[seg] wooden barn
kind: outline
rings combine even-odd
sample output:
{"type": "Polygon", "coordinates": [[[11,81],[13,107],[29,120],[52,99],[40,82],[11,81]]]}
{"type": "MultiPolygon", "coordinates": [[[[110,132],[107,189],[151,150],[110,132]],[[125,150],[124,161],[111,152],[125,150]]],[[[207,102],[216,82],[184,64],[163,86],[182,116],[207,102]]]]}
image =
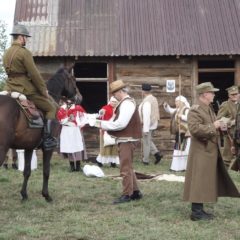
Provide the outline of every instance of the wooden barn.
{"type": "MultiPolygon", "coordinates": [[[[220,91],[215,98],[215,109],[217,110],[218,105],[227,98],[226,88],[234,84],[240,85],[240,0],[234,0],[17,0],[16,5],[14,22],[26,25],[32,36],[27,46],[32,52],[40,71],[46,80],[55,72],[62,63],[75,63],[73,73],[77,80],[77,85],[84,98],[83,105],[89,113],[97,112],[101,106],[106,104],[109,94],[109,83],[117,79],[122,79],[130,84],[133,95],[139,104],[141,100],[141,83],[149,83],[153,85],[153,94],[158,97],[161,114],[161,121],[155,135],[158,144],[163,151],[168,152],[173,148],[173,142],[169,132],[169,115],[165,113],[162,107],[163,100],[173,104],[176,96],[182,94],[193,104],[195,97],[194,85],[210,80],[220,91]],[[175,83],[175,90],[169,92],[166,87],[169,82],[175,83]]],[[[85,130],[87,141],[87,147],[96,150],[91,152],[98,153],[98,130],[89,128],[85,130]]]]}

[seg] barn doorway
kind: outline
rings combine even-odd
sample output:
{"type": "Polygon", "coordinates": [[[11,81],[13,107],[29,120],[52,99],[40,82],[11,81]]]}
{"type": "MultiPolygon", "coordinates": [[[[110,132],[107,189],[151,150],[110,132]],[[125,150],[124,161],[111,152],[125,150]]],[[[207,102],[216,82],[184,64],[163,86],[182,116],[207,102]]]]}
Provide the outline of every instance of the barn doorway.
{"type": "Polygon", "coordinates": [[[228,94],[226,90],[226,88],[230,87],[230,86],[234,85],[234,81],[235,75],[234,77],[235,69],[235,64],[233,60],[200,60],[198,63],[198,80],[199,84],[205,82],[211,82],[214,86],[215,87],[221,89],[216,94],[215,99],[214,97],[213,107],[216,113],[217,113],[218,109],[222,102],[227,100],[228,98],[228,94]]]}
{"type": "Polygon", "coordinates": [[[107,103],[108,90],[108,80],[107,67],[107,63],[97,62],[82,62],[80,63],[75,63],[74,70],[74,75],[76,79],[78,88],[83,97],[82,105],[88,113],[97,113],[101,107],[107,103]]]}
{"type": "MultiPolygon", "coordinates": [[[[98,113],[102,106],[107,105],[108,91],[108,66],[106,62],[76,62],[74,66],[74,75],[76,79],[77,86],[79,90],[83,97],[82,105],[87,113],[98,113]]],[[[97,156],[99,152],[99,130],[100,129],[88,126],[85,126],[83,131],[84,137],[85,142],[88,155],[88,161],[95,162],[97,156]]]]}

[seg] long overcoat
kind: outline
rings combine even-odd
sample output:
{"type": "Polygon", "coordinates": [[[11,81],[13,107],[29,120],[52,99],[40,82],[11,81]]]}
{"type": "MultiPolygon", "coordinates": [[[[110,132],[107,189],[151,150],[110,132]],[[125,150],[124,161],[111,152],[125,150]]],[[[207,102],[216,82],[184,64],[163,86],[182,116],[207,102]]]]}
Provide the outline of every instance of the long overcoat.
{"type": "Polygon", "coordinates": [[[219,135],[218,130],[215,129],[213,122],[215,121],[216,117],[214,113],[209,106],[208,106],[200,102],[198,105],[193,105],[188,114],[188,125],[191,136],[191,143],[185,179],[184,192],[183,200],[186,201],[198,203],[216,202],[218,197],[223,196],[236,197],[240,197],[239,191],[238,190],[232,181],[224,165],[219,149],[219,135]]]}

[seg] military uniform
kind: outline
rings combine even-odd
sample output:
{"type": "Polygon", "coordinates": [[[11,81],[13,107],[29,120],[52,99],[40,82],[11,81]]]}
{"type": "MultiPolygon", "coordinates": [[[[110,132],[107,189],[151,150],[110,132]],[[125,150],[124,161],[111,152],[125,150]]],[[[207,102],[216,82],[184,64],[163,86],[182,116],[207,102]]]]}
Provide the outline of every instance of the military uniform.
{"type": "Polygon", "coordinates": [[[34,102],[36,106],[44,112],[47,119],[55,119],[56,109],[52,102],[48,99],[47,92],[47,88],[45,83],[35,65],[31,52],[24,47],[20,44],[16,42],[13,42],[10,48],[4,53],[3,60],[3,65],[8,76],[5,87],[5,90],[10,91],[14,91],[22,93],[27,96],[28,99],[34,102]]]}
{"type": "MultiPolygon", "coordinates": [[[[224,145],[222,154],[224,162],[226,166],[229,166],[234,157],[231,151],[232,143],[233,136],[235,127],[235,122],[237,110],[237,101],[236,103],[233,101],[229,99],[229,100],[222,103],[220,107],[217,115],[217,119],[225,118],[227,121],[228,128],[228,132],[224,132],[224,145]]],[[[238,88],[237,86],[233,86],[227,89],[229,95],[230,94],[238,94],[238,88]]]]}
{"type": "Polygon", "coordinates": [[[5,89],[10,92],[18,92],[26,95],[28,99],[35,103],[36,107],[43,111],[45,116],[44,123],[43,146],[44,150],[51,150],[57,146],[57,142],[56,138],[52,136],[52,122],[54,122],[57,108],[53,101],[48,98],[47,88],[45,83],[35,65],[31,52],[24,47],[26,43],[26,38],[31,37],[27,29],[24,25],[17,24],[13,28],[11,35],[13,36],[14,40],[11,47],[4,52],[3,61],[3,65],[8,76],[8,78],[6,82],[5,89]]]}
{"type": "MultiPolygon", "coordinates": [[[[203,210],[203,203],[212,202],[216,202],[218,197],[223,196],[239,197],[240,195],[236,187],[232,181],[224,165],[219,149],[219,133],[214,124],[216,120],[216,116],[210,106],[199,100],[199,104],[191,106],[188,116],[188,126],[191,136],[191,142],[185,178],[184,193],[183,199],[192,203],[192,209],[191,220],[210,220],[213,216],[207,213],[203,210]]],[[[202,83],[196,87],[197,93],[200,94],[218,91],[218,89],[215,89],[210,82],[208,83],[202,83]]]]}

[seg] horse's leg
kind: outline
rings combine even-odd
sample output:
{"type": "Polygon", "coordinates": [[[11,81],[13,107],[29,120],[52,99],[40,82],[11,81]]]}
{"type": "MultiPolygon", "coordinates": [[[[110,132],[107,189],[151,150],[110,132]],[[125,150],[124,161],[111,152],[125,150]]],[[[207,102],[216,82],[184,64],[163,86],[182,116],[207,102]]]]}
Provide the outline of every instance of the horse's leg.
{"type": "Polygon", "coordinates": [[[33,150],[25,150],[24,157],[24,163],[25,161],[23,176],[24,174],[24,180],[22,186],[21,193],[20,191],[22,198],[23,201],[28,199],[27,190],[27,186],[28,180],[31,174],[31,160],[33,152],[33,150]]]}
{"type": "Polygon", "coordinates": [[[49,195],[48,188],[48,182],[50,174],[50,162],[53,152],[53,150],[43,150],[43,182],[42,195],[45,199],[47,202],[51,202],[52,200],[51,196],[49,195]]]}
{"type": "Polygon", "coordinates": [[[4,161],[5,161],[6,155],[7,153],[9,148],[8,148],[4,146],[0,145],[0,165],[1,167],[4,161]]]}

